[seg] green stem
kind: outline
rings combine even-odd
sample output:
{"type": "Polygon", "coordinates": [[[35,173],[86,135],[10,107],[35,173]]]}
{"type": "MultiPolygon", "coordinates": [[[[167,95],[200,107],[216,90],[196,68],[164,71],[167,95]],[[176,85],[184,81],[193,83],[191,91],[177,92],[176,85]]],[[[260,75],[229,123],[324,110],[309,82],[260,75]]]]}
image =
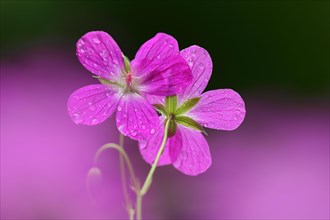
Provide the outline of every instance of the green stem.
{"type": "MultiPolygon", "coordinates": [[[[97,167],[97,165],[98,159],[101,153],[107,149],[113,149],[117,150],[120,154],[120,160],[121,170],[125,200],[129,217],[130,220],[135,218],[134,217],[134,210],[133,210],[131,202],[128,195],[127,188],[124,163],[125,161],[132,182],[133,188],[138,192],[140,188],[140,186],[137,180],[133,167],[129,158],[123,147],[119,145],[112,143],[108,143],[99,148],[95,155],[94,160],[94,166],[97,167]]],[[[120,144],[123,144],[123,137],[120,137],[120,144]]]]}
{"type": "Polygon", "coordinates": [[[152,182],[152,178],[157,166],[162,153],[165,147],[168,135],[168,130],[169,124],[171,120],[171,115],[167,120],[165,125],[164,132],[164,136],[162,142],[155,159],[144,183],[141,189],[137,194],[136,208],[137,216],[137,220],[141,220],[142,218],[142,201],[143,197],[147,192],[152,182]]]}
{"type": "MultiPolygon", "coordinates": [[[[130,220],[134,220],[134,216],[132,214],[132,212],[133,208],[131,199],[129,196],[127,188],[127,184],[125,168],[125,162],[124,158],[122,154],[120,154],[120,166],[121,176],[122,188],[124,196],[125,203],[126,205],[126,209],[130,220]]],[[[124,151],[124,137],[121,133],[120,135],[119,141],[119,145],[124,151]]]]}

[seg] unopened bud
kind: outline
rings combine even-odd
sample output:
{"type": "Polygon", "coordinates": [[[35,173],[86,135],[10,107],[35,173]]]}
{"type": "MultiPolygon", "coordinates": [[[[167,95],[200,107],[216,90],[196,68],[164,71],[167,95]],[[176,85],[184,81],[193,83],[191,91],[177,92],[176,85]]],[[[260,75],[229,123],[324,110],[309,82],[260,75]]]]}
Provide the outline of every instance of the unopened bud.
{"type": "Polygon", "coordinates": [[[100,169],[96,167],[91,167],[93,168],[90,168],[87,174],[86,185],[87,183],[87,188],[90,193],[92,196],[96,194],[100,191],[102,180],[102,174],[100,169]]]}

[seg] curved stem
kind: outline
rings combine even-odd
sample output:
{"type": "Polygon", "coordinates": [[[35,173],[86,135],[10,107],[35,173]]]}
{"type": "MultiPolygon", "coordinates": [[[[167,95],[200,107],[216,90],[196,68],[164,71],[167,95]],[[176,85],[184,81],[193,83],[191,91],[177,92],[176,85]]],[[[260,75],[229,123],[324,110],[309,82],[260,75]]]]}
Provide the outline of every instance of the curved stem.
{"type": "Polygon", "coordinates": [[[127,154],[123,148],[120,145],[112,143],[109,143],[104,145],[100,148],[99,148],[95,155],[94,160],[94,166],[97,167],[97,162],[100,155],[104,150],[109,149],[114,149],[118,151],[122,157],[124,162],[126,162],[126,163],[133,186],[135,190],[138,190],[140,188],[132,165],[130,160],[127,154]]]}
{"type": "MultiPolygon", "coordinates": [[[[128,192],[125,168],[125,162],[124,158],[122,154],[120,154],[120,166],[121,176],[122,188],[127,212],[130,220],[133,220],[134,218],[134,213],[132,216],[132,211],[134,210],[132,205],[132,201],[128,193],[128,192]]],[[[119,145],[124,151],[124,135],[120,134],[119,141],[119,145]]]]}
{"type": "Polygon", "coordinates": [[[136,208],[137,216],[137,220],[141,220],[142,218],[142,201],[143,197],[147,192],[152,182],[152,178],[157,166],[162,153],[165,147],[168,135],[168,130],[169,124],[171,120],[171,115],[167,120],[165,125],[164,132],[164,136],[160,147],[158,151],[155,159],[150,170],[144,183],[141,189],[137,194],[136,208]]]}

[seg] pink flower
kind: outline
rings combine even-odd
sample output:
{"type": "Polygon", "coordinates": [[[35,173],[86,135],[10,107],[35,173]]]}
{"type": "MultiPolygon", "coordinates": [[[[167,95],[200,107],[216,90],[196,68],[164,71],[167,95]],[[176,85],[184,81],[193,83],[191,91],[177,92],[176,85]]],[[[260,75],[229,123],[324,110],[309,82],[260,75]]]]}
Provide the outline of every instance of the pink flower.
{"type": "Polygon", "coordinates": [[[131,64],[124,56],[116,43],[110,35],[101,31],[94,31],[86,34],[77,41],[77,56],[82,65],[88,70],[95,74],[101,83],[87,86],[79,89],[72,93],[68,101],[68,112],[74,122],[78,124],[93,125],[99,124],[105,120],[117,110],[116,119],[116,123],[120,132],[136,140],[140,140],[155,132],[159,122],[157,114],[153,107],[145,97],[146,94],[160,96],[172,95],[181,91],[189,84],[192,79],[191,71],[188,65],[180,55],[177,41],[171,36],[163,33],[159,33],[154,37],[141,46],[131,64]]]}
{"type": "Polygon", "coordinates": [[[171,164],[177,169],[187,175],[197,175],[206,171],[210,166],[212,162],[208,144],[202,133],[204,131],[203,127],[221,130],[234,130],[241,124],[245,116],[245,107],[244,102],[238,93],[230,89],[222,89],[214,90],[202,93],[206,87],[212,73],[212,62],[211,58],[206,50],[197,46],[192,46],[181,51],[181,55],[187,62],[192,69],[193,79],[189,86],[176,96],[167,97],[165,98],[152,96],[148,97],[161,114],[159,127],[154,134],[147,139],[140,142],[139,146],[142,156],[148,163],[152,164],[155,159],[161,143],[164,133],[164,122],[170,118],[169,129],[169,137],[166,144],[158,165],[166,165],[171,164]]]}

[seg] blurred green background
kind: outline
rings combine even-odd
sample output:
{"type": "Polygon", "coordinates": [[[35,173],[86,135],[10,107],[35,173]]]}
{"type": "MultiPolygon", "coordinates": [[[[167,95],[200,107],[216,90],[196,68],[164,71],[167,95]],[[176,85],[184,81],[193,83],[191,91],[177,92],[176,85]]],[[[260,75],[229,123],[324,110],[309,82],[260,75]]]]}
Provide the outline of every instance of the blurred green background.
{"type": "Polygon", "coordinates": [[[273,94],[282,98],[303,97],[329,97],[329,65],[330,55],[329,32],[330,28],[329,7],[329,1],[219,1],[162,1],[69,1],[59,0],[55,1],[1,0],[1,57],[19,53],[30,47],[41,44],[64,45],[70,53],[74,53],[74,46],[77,40],[85,33],[92,30],[104,30],[111,34],[128,57],[132,59],[141,44],[159,32],[165,32],[171,34],[178,40],[181,49],[196,44],[206,48],[211,55],[214,65],[214,73],[207,89],[224,88],[232,88],[244,92],[273,94]]]}

